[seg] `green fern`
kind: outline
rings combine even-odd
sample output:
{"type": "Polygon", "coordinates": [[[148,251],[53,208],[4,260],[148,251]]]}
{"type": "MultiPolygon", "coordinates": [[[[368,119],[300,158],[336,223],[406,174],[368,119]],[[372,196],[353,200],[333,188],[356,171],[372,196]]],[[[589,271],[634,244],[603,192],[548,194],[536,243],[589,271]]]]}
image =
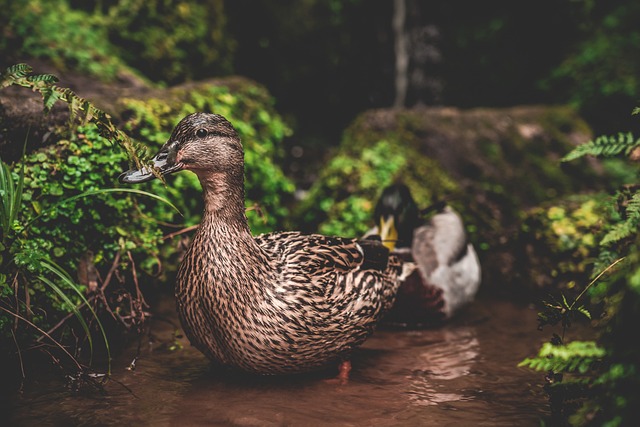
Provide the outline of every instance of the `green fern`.
{"type": "Polygon", "coordinates": [[[32,68],[26,64],[22,63],[20,64],[12,65],[5,70],[5,72],[0,74],[0,88],[4,88],[10,86],[14,84],[18,81],[24,79],[32,72],[32,68]]]}
{"type": "Polygon", "coordinates": [[[638,232],[638,228],[640,224],[640,193],[636,193],[630,196],[632,197],[625,203],[624,210],[625,221],[613,225],[606,235],[604,235],[600,243],[601,246],[610,246],[630,237],[634,237],[638,232]]]}
{"type": "Polygon", "coordinates": [[[50,74],[40,74],[32,75],[32,68],[26,64],[17,64],[7,68],[0,76],[0,89],[13,85],[29,88],[40,93],[43,98],[43,109],[47,114],[59,100],[68,104],[71,122],[81,120],[83,124],[90,122],[96,125],[101,135],[108,140],[121,146],[127,153],[132,162],[139,168],[143,166],[140,159],[146,157],[146,148],[134,142],[123,132],[118,129],[111,120],[111,116],[85,99],[78,96],[75,92],[68,88],[63,88],[56,85],[58,78],[50,74]]]}
{"type": "Polygon", "coordinates": [[[620,133],[616,136],[601,136],[584,144],[578,146],[566,155],[561,161],[566,162],[571,161],[587,155],[598,157],[612,157],[621,154],[629,155],[631,151],[640,145],[640,139],[635,139],[631,133],[620,133]]]}
{"type": "Polygon", "coordinates": [[[565,345],[556,345],[549,343],[544,343],[536,357],[524,359],[518,366],[525,366],[538,371],[547,371],[571,373],[579,373],[583,374],[589,372],[595,365],[599,363],[606,354],[605,350],[597,345],[594,341],[573,341],[565,345]]]}

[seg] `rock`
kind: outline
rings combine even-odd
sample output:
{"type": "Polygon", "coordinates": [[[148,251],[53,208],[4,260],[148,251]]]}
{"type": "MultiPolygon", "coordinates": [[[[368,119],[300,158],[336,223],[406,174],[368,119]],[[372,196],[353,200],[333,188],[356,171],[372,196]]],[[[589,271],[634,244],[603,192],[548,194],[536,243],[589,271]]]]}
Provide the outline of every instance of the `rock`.
{"type": "Polygon", "coordinates": [[[383,187],[397,180],[404,181],[410,188],[420,206],[426,207],[436,199],[446,197],[463,216],[472,240],[479,252],[483,268],[483,287],[502,286],[514,281],[522,263],[517,258],[516,246],[522,218],[526,210],[557,197],[598,188],[602,171],[597,164],[589,161],[561,163],[560,159],[576,145],[588,141],[592,136],[591,130],[575,111],[565,106],[519,106],[514,108],[461,110],[453,108],[419,108],[407,110],[373,110],[361,114],[346,131],[335,157],[323,170],[296,212],[299,222],[311,230],[316,228],[324,232],[336,231],[356,235],[371,224],[373,205],[383,187]],[[337,229],[333,224],[348,224],[337,229]]]}

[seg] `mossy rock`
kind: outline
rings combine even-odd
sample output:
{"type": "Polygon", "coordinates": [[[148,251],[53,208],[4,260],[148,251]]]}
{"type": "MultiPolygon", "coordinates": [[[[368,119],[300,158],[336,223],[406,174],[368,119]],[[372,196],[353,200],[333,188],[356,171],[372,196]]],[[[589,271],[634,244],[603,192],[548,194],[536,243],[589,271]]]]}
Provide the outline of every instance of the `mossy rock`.
{"type": "Polygon", "coordinates": [[[420,108],[405,110],[373,110],[361,114],[345,132],[340,146],[295,212],[295,216],[300,225],[310,231],[335,232],[350,235],[359,235],[372,225],[372,215],[374,204],[383,188],[394,181],[404,181],[409,185],[419,205],[425,207],[437,199],[445,197],[463,214],[472,241],[479,250],[486,283],[496,284],[510,282],[514,277],[518,265],[515,246],[523,212],[544,202],[566,195],[599,188],[603,171],[597,164],[585,158],[581,162],[561,163],[560,159],[574,147],[589,140],[592,136],[590,128],[571,108],[563,106],[524,106],[515,108],[462,110],[451,108],[420,108]]]}

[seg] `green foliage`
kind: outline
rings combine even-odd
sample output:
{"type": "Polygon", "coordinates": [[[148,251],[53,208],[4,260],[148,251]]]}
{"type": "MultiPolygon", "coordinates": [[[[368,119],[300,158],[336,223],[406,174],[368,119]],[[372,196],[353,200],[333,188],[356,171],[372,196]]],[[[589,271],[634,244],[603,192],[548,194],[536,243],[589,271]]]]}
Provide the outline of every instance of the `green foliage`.
{"type": "Polygon", "coordinates": [[[101,136],[107,140],[114,142],[124,149],[130,158],[140,167],[140,158],[144,157],[145,149],[133,141],[114,125],[109,114],[98,108],[91,102],[76,95],[72,90],[55,85],[58,80],[55,76],[48,74],[31,75],[32,69],[26,64],[17,64],[6,69],[4,73],[0,74],[0,89],[14,85],[29,88],[40,93],[43,97],[44,111],[48,113],[56,102],[61,101],[68,104],[71,124],[79,120],[83,123],[93,123],[97,128],[101,136]]]}
{"type": "Polygon", "coordinates": [[[150,219],[140,220],[133,224],[123,220],[141,204],[134,198],[99,191],[114,185],[114,179],[121,171],[128,158],[124,151],[114,151],[110,142],[101,136],[95,126],[90,125],[77,128],[78,132],[68,140],[61,140],[54,146],[47,147],[37,152],[27,155],[24,161],[26,168],[24,199],[29,209],[28,219],[38,216],[40,220],[31,227],[34,235],[45,240],[54,257],[61,259],[76,260],[88,249],[94,253],[97,259],[111,258],[112,254],[120,250],[149,251],[150,256],[156,255],[160,236],[158,226],[150,219]],[[93,191],[95,195],[88,199],[78,199],[72,196],[93,191]],[[56,208],[45,215],[38,215],[52,205],[56,208]],[[65,203],[59,202],[64,195],[65,203]]]}
{"type": "Polygon", "coordinates": [[[126,63],[140,71],[154,81],[172,83],[212,76],[230,74],[232,70],[232,57],[235,47],[235,42],[226,31],[226,19],[223,0],[212,0],[205,2],[197,2],[181,0],[114,0],[101,3],[106,10],[104,18],[109,39],[117,49],[118,54],[126,63]]]}
{"type": "Polygon", "coordinates": [[[539,206],[527,211],[522,223],[518,238],[526,249],[527,256],[522,258],[523,266],[529,273],[529,282],[537,289],[563,289],[570,294],[575,292],[577,284],[588,280],[593,261],[600,251],[599,239],[606,233],[604,217],[610,214],[610,195],[597,193],[589,195],[576,195],[539,206]]]}
{"type": "Polygon", "coordinates": [[[87,317],[93,321],[108,353],[109,344],[99,316],[85,296],[89,290],[70,277],[69,271],[78,271],[81,258],[90,252],[90,263],[103,270],[110,265],[115,254],[124,251],[142,256],[141,266],[150,269],[157,266],[158,245],[162,242],[158,223],[135,212],[135,206],[144,206],[133,194],[143,195],[160,204],[160,197],[132,189],[102,188],[113,184],[109,174],[117,175],[128,158],[125,152],[112,153],[112,146],[101,137],[94,125],[79,128],[73,140],[61,140],[55,145],[24,156],[22,162],[11,168],[2,161],[0,171],[1,228],[0,261],[3,272],[0,276],[0,302],[4,309],[0,316],[0,340],[8,351],[8,337],[17,336],[20,342],[31,342],[68,313],[73,314],[81,327],[93,354],[93,341],[87,317]],[[25,317],[26,321],[14,323],[11,318],[25,317]]]}
{"type": "Polygon", "coordinates": [[[623,219],[619,222],[613,225],[606,235],[602,239],[599,243],[603,246],[612,246],[635,236],[639,228],[640,222],[640,193],[637,192],[632,194],[630,199],[626,201],[625,212],[623,219]]]}
{"type": "MultiPolygon", "coordinates": [[[[319,231],[324,234],[332,235],[355,236],[364,234],[370,225],[375,201],[375,197],[362,196],[368,194],[376,195],[380,190],[392,182],[394,174],[406,164],[405,157],[402,152],[395,151],[387,141],[380,141],[369,148],[365,148],[359,158],[353,158],[345,154],[339,154],[332,159],[322,173],[323,187],[317,186],[312,189],[307,200],[313,200],[313,205],[317,205],[327,219],[319,225],[319,231]],[[317,196],[322,190],[335,198],[325,198],[317,203],[317,196]],[[340,193],[350,189],[354,191],[352,195],[340,193]]],[[[315,216],[316,212],[311,212],[306,216],[315,216]]]]}
{"type": "Polygon", "coordinates": [[[629,126],[626,120],[620,120],[628,113],[628,105],[636,101],[639,87],[640,65],[637,56],[628,53],[636,49],[640,40],[640,32],[637,26],[637,20],[640,13],[640,3],[625,1],[600,3],[588,1],[584,2],[573,2],[575,10],[573,16],[577,23],[570,51],[560,56],[561,61],[555,64],[547,79],[542,82],[542,88],[580,108],[583,115],[599,125],[604,133],[621,128],[615,124],[624,123],[624,129],[629,126]]]}
{"type": "Polygon", "coordinates": [[[590,371],[596,365],[601,362],[606,353],[604,349],[600,347],[593,341],[573,341],[565,345],[555,345],[549,342],[543,344],[537,356],[533,358],[528,358],[521,362],[518,366],[525,366],[535,370],[546,372],[547,371],[584,374],[590,371]]]}
{"type": "MultiPolygon", "coordinates": [[[[23,166],[20,170],[17,181],[14,178],[9,167],[4,162],[0,162],[0,241],[2,245],[0,249],[4,249],[8,239],[10,231],[14,226],[21,208],[24,180],[24,171],[23,166]]],[[[0,257],[0,263],[3,261],[0,257]]]]}
{"type": "MultiPolygon", "coordinates": [[[[26,293],[36,298],[35,292],[43,289],[40,285],[44,284],[55,293],[54,306],[63,312],[72,312],[78,320],[84,330],[89,343],[91,355],[93,355],[93,342],[89,328],[78,307],[78,300],[88,305],[83,293],[84,288],[76,283],[65,270],[50,259],[47,253],[38,250],[31,245],[25,244],[22,238],[30,227],[30,222],[25,222],[23,201],[25,200],[24,183],[25,166],[23,162],[19,168],[18,178],[13,177],[9,167],[0,159],[0,234],[0,264],[4,273],[0,275],[0,302],[2,302],[3,313],[0,317],[0,342],[10,334],[14,339],[18,330],[11,322],[11,316],[21,320],[20,313],[22,309],[18,293],[22,284],[26,293]],[[36,285],[29,289],[28,282],[20,282],[21,277],[30,276],[36,285]],[[75,297],[73,301],[62,288],[72,291],[75,297]],[[16,302],[15,306],[9,301],[9,297],[16,302]],[[7,308],[13,306],[13,311],[7,308]]],[[[96,321],[108,353],[109,345],[104,328],[95,312],[89,307],[92,317],[96,321]]],[[[32,311],[29,302],[24,302],[24,308],[27,312],[32,311]]],[[[110,356],[107,355],[108,364],[110,372],[110,356]]],[[[38,318],[33,320],[37,323],[41,323],[38,318]]],[[[28,321],[28,325],[38,326],[28,321]]]]}
{"type": "MultiPolygon", "coordinates": [[[[23,155],[20,163],[12,166],[0,161],[0,301],[0,340],[4,352],[25,344],[45,337],[78,363],[56,339],[62,340],[71,325],[60,328],[72,314],[79,325],[73,336],[87,340],[92,355],[94,346],[92,324],[100,336],[109,361],[109,343],[96,304],[100,299],[102,310],[117,310],[121,319],[134,317],[127,307],[111,307],[104,294],[104,283],[97,299],[95,290],[71,278],[69,271],[79,271],[83,260],[97,271],[120,267],[124,270],[133,268],[133,257],[137,255],[143,269],[151,270],[158,267],[157,257],[162,234],[158,223],[135,210],[146,206],[135,196],[143,194],[151,205],[167,203],[160,197],[139,190],[112,188],[115,178],[129,161],[136,162],[139,148],[112,123],[108,115],[67,89],[55,86],[56,78],[50,75],[31,75],[31,68],[23,63],[8,68],[0,77],[0,88],[16,84],[42,93],[45,113],[58,101],[68,103],[70,112],[70,136],[40,150],[23,155]],[[117,265],[120,253],[127,253],[132,263],[117,265]],[[55,332],[57,339],[49,334],[55,332]],[[93,303],[89,303],[90,292],[93,303]]],[[[120,303],[129,301],[125,298],[119,298],[120,303]]]]}
{"type": "Polygon", "coordinates": [[[127,74],[134,75],[140,72],[153,81],[172,83],[219,74],[230,74],[232,67],[232,55],[236,45],[226,32],[226,17],[223,0],[214,0],[203,3],[180,0],[106,0],[97,4],[68,0],[0,0],[0,23],[4,21],[4,34],[9,37],[0,40],[0,52],[8,56],[44,58],[50,60],[60,69],[71,69],[110,81],[127,74]]]}
{"type": "MultiPolygon", "coordinates": [[[[292,132],[273,109],[273,101],[263,88],[245,83],[232,88],[205,83],[176,94],[178,100],[176,105],[168,105],[165,99],[154,98],[143,100],[128,99],[123,101],[129,117],[124,129],[156,150],[168,139],[173,128],[185,115],[198,111],[219,113],[229,119],[240,135],[245,149],[245,188],[249,222],[253,233],[269,232],[282,227],[288,215],[286,204],[294,189],[293,183],[286,177],[276,162],[282,157],[282,140],[292,132]]],[[[162,208],[149,214],[163,222],[184,221],[185,225],[198,224],[202,209],[201,188],[196,176],[191,173],[181,173],[170,177],[168,186],[158,180],[147,184],[154,194],[162,195],[176,204],[185,218],[177,218],[175,213],[162,208]]]]}
{"type": "Polygon", "coordinates": [[[353,150],[353,143],[345,144],[346,148],[337,154],[322,171],[321,175],[297,209],[298,222],[309,227],[317,224],[317,228],[322,234],[358,237],[362,235],[373,225],[372,221],[374,205],[383,188],[397,180],[407,183],[419,204],[426,206],[430,205],[432,200],[457,190],[456,186],[435,161],[420,155],[408,146],[395,140],[390,139],[378,141],[370,145],[364,145],[361,150],[353,150]]]}
{"type": "Polygon", "coordinates": [[[609,157],[621,154],[628,156],[632,151],[640,145],[640,139],[635,139],[631,133],[620,133],[616,136],[601,136],[587,143],[579,145],[561,160],[568,161],[574,160],[583,156],[588,155],[599,157],[609,157]]]}
{"type": "Polygon", "coordinates": [[[107,20],[101,14],[92,14],[72,8],[67,0],[0,0],[3,15],[8,16],[4,31],[9,37],[0,40],[0,50],[9,56],[24,57],[46,58],[52,61],[61,69],[70,68],[106,79],[113,80],[121,72],[127,69],[126,65],[120,60],[116,48],[109,42],[107,20]]]}
{"type": "MultiPolygon", "coordinates": [[[[602,231],[594,235],[598,245],[593,266],[592,279],[570,303],[564,295],[543,304],[546,308],[538,315],[540,327],[562,325],[562,336],[555,334],[549,343],[544,344],[536,357],[525,359],[520,365],[547,372],[545,389],[549,395],[554,423],[577,425],[637,425],[640,420],[637,408],[640,403],[640,348],[637,344],[637,325],[640,319],[640,185],[634,183],[622,187],[605,204],[611,214],[603,217],[602,231]],[[582,317],[591,320],[598,333],[597,341],[579,341],[565,342],[565,332],[575,320],[582,317]]],[[[566,161],[589,155],[601,157],[626,156],[635,160],[638,141],[629,134],[621,134],[616,137],[601,137],[575,149],[565,157],[566,161]]]]}

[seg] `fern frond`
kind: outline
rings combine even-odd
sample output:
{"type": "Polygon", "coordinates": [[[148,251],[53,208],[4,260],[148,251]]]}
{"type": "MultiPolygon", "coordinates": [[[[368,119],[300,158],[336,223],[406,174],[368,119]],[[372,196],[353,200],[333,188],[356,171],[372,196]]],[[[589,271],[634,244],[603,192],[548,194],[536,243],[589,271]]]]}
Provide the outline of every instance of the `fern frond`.
{"type": "Polygon", "coordinates": [[[23,79],[32,72],[32,68],[26,64],[22,63],[20,64],[12,65],[5,70],[5,72],[0,75],[0,88],[8,87],[16,83],[17,80],[23,79]]]}
{"type": "Polygon", "coordinates": [[[139,168],[143,166],[140,158],[144,158],[146,153],[145,147],[138,144],[130,138],[114,125],[109,114],[97,108],[90,102],[78,96],[75,92],[68,88],[62,88],[55,85],[58,80],[54,75],[48,74],[31,75],[32,69],[28,64],[17,64],[7,68],[5,72],[0,75],[0,88],[16,85],[26,87],[40,93],[43,98],[43,110],[49,113],[58,100],[68,104],[70,115],[70,121],[74,123],[79,117],[84,123],[91,122],[96,125],[101,135],[113,143],[120,145],[139,168]]]}
{"type": "Polygon", "coordinates": [[[51,74],[36,74],[38,75],[26,76],[24,77],[29,81],[34,83],[35,84],[41,83],[49,85],[53,84],[58,82],[58,78],[55,76],[51,74]]]}
{"type": "Polygon", "coordinates": [[[592,318],[590,311],[585,307],[584,306],[580,306],[574,309],[574,310],[580,313],[586,317],[587,319],[591,320],[592,318]]]}
{"type": "Polygon", "coordinates": [[[637,234],[640,223],[640,193],[636,193],[625,203],[624,212],[625,220],[622,222],[615,224],[609,232],[604,236],[600,242],[600,246],[609,246],[622,240],[637,234]]]}
{"type": "Polygon", "coordinates": [[[25,63],[19,63],[21,64],[16,64],[11,66],[7,68],[4,74],[7,75],[14,75],[18,77],[23,77],[31,73],[32,71],[32,67],[25,63]]]}
{"type": "Polygon", "coordinates": [[[625,213],[627,218],[640,219],[640,193],[635,193],[628,201],[625,207],[625,213]]]}
{"type": "Polygon", "coordinates": [[[630,221],[626,221],[614,225],[612,229],[604,236],[600,242],[600,246],[609,246],[633,235],[637,232],[637,223],[630,221]]]}
{"type": "Polygon", "coordinates": [[[542,371],[564,372],[571,373],[586,373],[606,355],[606,351],[602,348],[592,341],[573,341],[565,345],[554,345],[550,343],[543,344],[537,356],[523,360],[518,366],[525,366],[535,370],[542,371]]]}
{"type": "Polygon", "coordinates": [[[571,161],[587,155],[597,157],[612,157],[622,153],[628,155],[632,150],[640,145],[640,139],[635,139],[631,133],[620,133],[616,136],[600,136],[595,139],[590,141],[575,148],[565,156],[561,161],[565,162],[571,161]]]}
{"type": "Polygon", "coordinates": [[[55,89],[55,87],[46,87],[39,90],[43,98],[43,103],[44,111],[49,113],[57,101],[61,98],[59,93],[55,89]]]}

